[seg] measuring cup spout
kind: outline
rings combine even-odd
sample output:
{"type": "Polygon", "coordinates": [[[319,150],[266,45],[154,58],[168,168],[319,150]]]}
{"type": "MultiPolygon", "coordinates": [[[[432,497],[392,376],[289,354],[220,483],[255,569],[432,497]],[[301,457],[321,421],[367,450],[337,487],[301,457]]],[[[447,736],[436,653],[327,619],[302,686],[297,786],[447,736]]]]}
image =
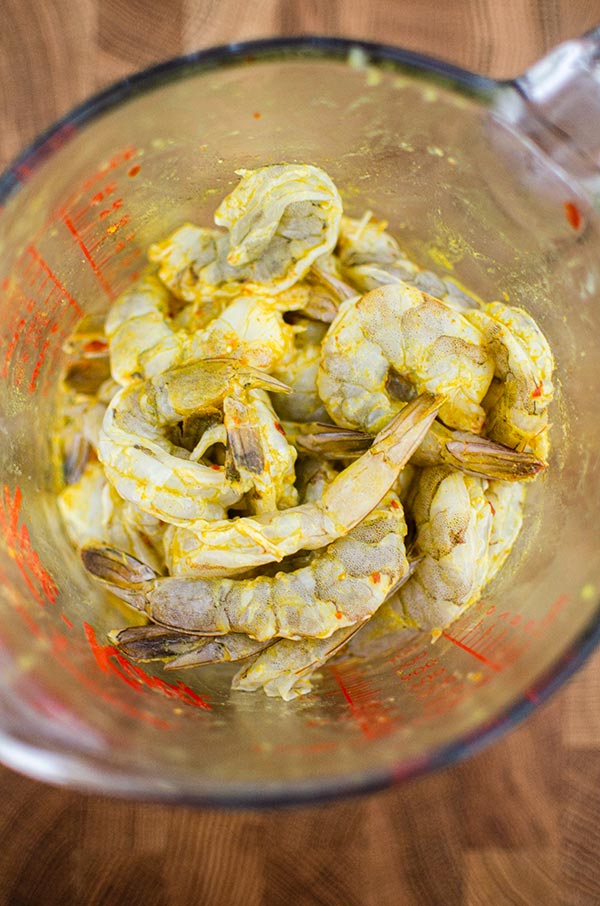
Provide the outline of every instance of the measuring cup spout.
{"type": "Polygon", "coordinates": [[[505,84],[497,99],[496,113],[542,150],[544,154],[568,174],[592,188],[596,194],[600,185],[600,25],[578,39],[570,40],[557,46],[521,76],[505,84]]]}

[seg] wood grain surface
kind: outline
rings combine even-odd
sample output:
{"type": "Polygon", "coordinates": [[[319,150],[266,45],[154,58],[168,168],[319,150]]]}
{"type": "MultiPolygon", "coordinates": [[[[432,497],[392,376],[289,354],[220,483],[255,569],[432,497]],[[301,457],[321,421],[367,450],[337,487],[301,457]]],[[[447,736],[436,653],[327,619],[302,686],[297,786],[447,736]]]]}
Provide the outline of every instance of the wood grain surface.
{"type": "MultiPolygon", "coordinates": [[[[52,789],[0,768],[0,906],[89,906],[209,904],[229,906],[385,906],[389,904],[461,906],[503,906],[507,904],[555,904],[573,906],[600,904],[600,652],[568,686],[522,727],[468,762],[396,790],[326,806],[265,813],[204,811],[126,803],[52,789]]],[[[76,103],[113,80],[161,59],[205,46],[258,36],[313,32],[354,36],[400,44],[494,76],[515,75],[551,46],[600,22],[599,0],[294,0],[0,0],[0,163],[6,163],[29,139],[76,103]]]]}

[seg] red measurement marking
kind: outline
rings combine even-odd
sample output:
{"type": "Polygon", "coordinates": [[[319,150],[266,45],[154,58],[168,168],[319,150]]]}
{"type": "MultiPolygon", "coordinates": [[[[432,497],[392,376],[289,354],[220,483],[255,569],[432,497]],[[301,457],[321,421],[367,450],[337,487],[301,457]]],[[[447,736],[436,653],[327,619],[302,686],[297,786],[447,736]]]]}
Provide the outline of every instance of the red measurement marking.
{"type": "Polygon", "coordinates": [[[2,498],[0,502],[0,528],[7,548],[10,553],[34,598],[40,604],[47,602],[54,603],[58,594],[57,586],[49,573],[44,567],[38,555],[33,548],[27,527],[19,524],[22,495],[20,488],[16,486],[13,497],[8,486],[4,485],[2,498]]]}
{"type": "Polygon", "coordinates": [[[472,648],[466,645],[458,639],[450,635],[446,631],[442,632],[442,636],[450,641],[457,646],[494,670],[499,672],[503,669],[502,666],[492,661],[472,648]]]}
{"type": "Polygon", "coordinates": [[[73,629],[73,624],[69,618],[63,613],[60,614],[61,618],[65,624],[66,624],[69,629],[73,629]]]}
{"type": "Polygon", "coordinates": [[[565,215],[568,223],[574,230],[578,230],[582,223],[582,216],[576,204],[571,201],[566,201],[564,204],[565,215]]]}
{"type": "Polygon", "coordinates": [[[561,594],[553,604],[546,615],[542,619],[540,622],[540,628],[545,629],[552,625],[555,621],[559,614],[570,601],[570,596],[567,594],[561,594]]]}
{"type": "Polygon", "coordinates": [[[360,682],[353,681],[351,685],[353,694],[343,680],[340,671],[335,667],[329,667],[331,672],[335,678],[342,694],[348,704],[351,713],[363,736],[368,739],[374,739],[390,733],[393,728],[393,723],[375,698],[380,690],[372,690],[368,683],[364,681],[360,682]]]}
{"type": "Polygon", "coordinates": [[[69,217],[65,214],[63,217],[63,222],[75,240],[89,264],[98,282],[111,301],[115,298],[113,291],[103,276],[99,266],[94,259],[89,251],[77,229],[69,217]]]}
{"type": "Polygon", "coordinates": [[[61,217],[65,211],[81,194],[90,190],[101,181],[110,173],[126,162],[130,160],[138,154],[138,149],[134,147],[129,147],[116,154],[105,164],[99,168],[66,200],[60,213],[61,217]]]}
{"type": "Polygon", "coordinates": [[[54,658],[80,685],[90,690],[94,695],[132,718],[142,720],[159,729],[172,729],[172,724],[132,705],[121,698],[113,694],[101,684],[97,683],[75,665],[69,656],[68,650],[68,641],[56,631],[50,638],[54,658]]]}
{"type": "Polygon", "coordinates": [[[26,381],[29,392],[35,392],[43,366],[49,354],[59,352],[63,341],[82,314],[80,307],[34,246],[30,245],[16,262],[12,278],[3,282],[7,297],[7,308],[13,324],[9,322],[0,341],[6,343],[2,364],[2,378],[11,379],[14,386],[18,387],[26,381]]]}
{"type": "Polygon", "coordinates": [[[112,645],[102,645],[98,642],[93,628],[89,624],[84,623],[84,631],[97,663],[101,670],[117,676],[132,688],[139,692],[148,689],[159,691],[170,698],[175,698],[187,704],[207,710],[212,710],[211,704],[179,680],[175,685],[170,684],[159,678],[146,673],[138,666],[131,663],[112,645]]]}
{"type": "Polygon", "coordinates": [[[136,164],[130,168],[128,172],[128,176],[133,178],[134,177],[139,173],[141,169],[141,165],[140,164],[136,164]]]}

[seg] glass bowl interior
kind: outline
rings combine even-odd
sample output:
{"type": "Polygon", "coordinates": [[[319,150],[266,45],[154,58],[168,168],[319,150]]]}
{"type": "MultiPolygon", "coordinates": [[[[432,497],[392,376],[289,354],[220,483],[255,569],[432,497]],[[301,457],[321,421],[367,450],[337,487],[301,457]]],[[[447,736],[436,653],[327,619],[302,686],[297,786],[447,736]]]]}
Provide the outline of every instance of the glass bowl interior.
{"type": "Polygon", "coordinates": [[[391,48],[331,40],[301,39],[238,45],[175,61],[120,84],[73,113],[39,140],[0,178],[0,295],[3,389],[0,419],[4,484],[1,502],[0,758],[32,776],[104,792],[177,801],[228,804],[271,804],[371,789],[445,763],[480,746],[542,700],[592,649],[598,638],[599,557],[597,539],[599,424],[593,398],[599,368],[593,347],[598,318],[598,220],[579,187],[491,114],[500,85],[391,48]],[[130,610],[95,587],[68,542],[55,503],[62,478],[53,453],[54,403],[67,356],[63,345],[82,316],[102,314],[143,268],[148,246],[186,221],[210,225],[216,204],[237,182],[236,170],[282,161],[313,163],[326,169],[340,189],[348,215],[374,211],[418,264],[458,280],[485,299],[501,298],[530,310],[548,338],[557,361],[557,398],[553,405],[551,468],[528,490],[526,528],[501,575],[485,590],[484,598],[432,643],[429,635],[405,630],[354,651],[322,670],[311,694],[289,703],[229,690],[234,665],[165,674],[159,666],[131,664],[112,647],[106,634],[133,621],[130,610]]]}

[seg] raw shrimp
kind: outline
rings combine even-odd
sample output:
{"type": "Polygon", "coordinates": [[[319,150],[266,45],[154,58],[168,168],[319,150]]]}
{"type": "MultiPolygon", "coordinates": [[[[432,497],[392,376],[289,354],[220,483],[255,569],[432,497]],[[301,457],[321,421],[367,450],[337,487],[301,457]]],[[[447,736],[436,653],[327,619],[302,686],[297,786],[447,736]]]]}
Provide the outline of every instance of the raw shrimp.
{"type": "MultiPolygon", "coordinates": [[[[524,480],[533,477],[545,468],[545,464],[531,453],[519,452],[475,434],[450,430],[438,421],[434,421],[425,437],[411,458],[414,466],[423,467],[445,464],[471,475],[511,482],[524,480]]],[[[293,423],[283,421],[283,427],[289,440],[301,451],[308,451],[323,458],[332,460],[357,458],[372,444],[372,436],[363,432],[322,423],[293,423]]]]}
{"type": "Polygon", "coordinates": [[[287,440],[275,413],[269,395],[261,389],[248,389],[235,396],[227,396],[224,401],[224,423],[227,433],[228,453],[235,480],[251,485],[253,493],[249,501],[255,513],[264,513],[295,506],[299,499],[294,485],[295,473],[296,450],[287,440]]]}
{"type": "Polygon", "coordinates": [[[386,230],[387,222],[373,219],[370,211],[359,220],[342,216],[337,251],[339,255],[340,270],[343,277],[364,293],[384,285],[403,281],[439,299],[457,310],[462,311],[478,307],[480,300],[467,292],[450,278],[440,278],[432,272],[422,270],[401,251],[396,241],[386,230]]]}
{"type": "MultiPolygon", "coordinates": [[[[210,359],[194,363],[124,388],[112,400],[105,415],[98,452],[107,477],[121,496],[147,513],[169,522],[184,521],[199,518],[223,518],[226,508],[238,502],[251,485],[230,482],[224,468],[214,463],[208,465],[195,461],[194,453],[173,444],[168,436],[168,428],[186,418],[201,413],[211,412],[222,403],[225,396],[236,388],[250,385],[266,387],[275,392],[285,392],[285,386],[264,374],[254,370],[241,367],[238,362],[226,359],[210,359]]],[[[222,440],[218,433],[214,442],[222,440]]]]}
{"type": "Polygon", "coordinates": [[[340,425],[376,432],[405,404],[401,400],[393,398],[387,385],[391,369],[406,386],[408,395],[425,390],[445,395],[447,400],[440,409],[440,419],[451,427],[477,432],[483,426],[485,414],[480,404],[490,385],[494,370],[493,360],[484,347],[482,334],[460,314],[438,300],[402,282],[375,290],[357,299],[343,303],[323,342],[318,381],[319,394],[333,420],[340,425]]]}
{"type": "Polygon", "coordinates": [[[554,360],[549,346],[539,327],[530,315],[520,308],[510,307],[499,302],[490,302],[480,311],[469,312],[465,317],[480,330],[495,362],[495,379],[482,403],[486,413],[486,432],[495,440],[520,450],[529,449],[542,460],[547,460],[549,450],[548,433],[548,408],[553,397],[552,379],[554,360]]]}
{"type": "Polygon", "coordinates": [[[523,510],[525,495],[525,487],[521,484],[510,484],[500,481],[491,481],[484,492],[493,516],[487,557],[488,561],[488,566],[485,579],[486,584],[494,578],[504,564],[515,543],[523,524],[523,510]]]}
{"type": "Polygon", "coordinates": [[[67,484],[75,483],[79,480],[92,452],[97,449],[102,422],[107,405],[118,386],[111,380],[105,338],[98,338],[96,331],[91,336],[82,326],[88,319],[84,319],[72,341],[66,346],[66,351],[76,353],[80,356],[68,366],[61,388],[59,406],[61,417],[53,432],[53,438],[62,464],[63,478],[67,484]],[[87,352],[81,352],[84,338],[89,340],[84,346],[87,352]]]}
{"type": "Polygon", "coordinates": [[[345,534],[362,520],[379,502],[395,482],[399,473],[424,435],[439,406],[439,400],[425,393],[404,409],[378,436],[368,451],[339,474],[324,490],[320,500],[298,506],[253,517],[208,521],[204,520],[173,527],[166,536],[169,569],[172,575],[234,575],[266,563],[277,561],[300,550],[313,550],[324,546],[345,534]]]}
{"type": "Polygon", "coordinates": [[[321,345],[326,329],[325,325],[312,323],[304,325],[304,329],[300,330],[294,338],[294,354],[271,371],[275,377],[290,387],[290,393],[275,399],[274,406],[280,418],[291,421],[304,422],[327,420],[327,412],[317,392],[317,378],[321,354],[321,345]]]}
{"type": "Polygon", "coordinates": [[[401,612],[408,626],[426,630],[441,629],[453,621],[471,604],[477,599],[487,579],[489,566],[488,553],[493,517],[491,508],[485,494],[487,481],[441,467],[422,470],[412,502],[411,512],[416,528],[414,555],[421,558],[413,574],[395,597],[399,604],[394,608],[401,612]]]}
{"type": "Polygon", "coordinates": [[[158,572],[164,571],[164,557],[161,550],[163,525],[153,518],[141,513],[120,498],[108,483],[100,463],[92,461],[86,467],[78,481],[64,488],[58,496],[58,506],[71,542],[78,549],[90,544],[100,544],[105,543],[116,546],[129,554],[141,559],[158,572]]]}
{"type": "MultiPolygon", "coordinates": [[[[69,394],[63,398],[62,409],[63,416],[62,423],[57,426],[54,438],[60,446],[63,477],[66,484],[74,484],[80,479],[93,451],[97,450],[103,420],[108,403],[102,398],[69,394]]],[[[107,386],[112,392],[112,382],[108,382],[107,386]]]]}
{"type": "Polygon", "coordinates": [[[79,548],[89,544],[109,541],[103,525],[102,493],[106,485],[106,478],[99,462],[88,462],[77,481],[70,483],[58,494],[57,503],[69,538],[74,547],[79,548]]]}
{"type": "Polygon", "coordinates": [[[104,327],[109,345],[112,377],[123,386],[141,377],[150,378],[183,363],[184,359],[193,358],[193,351],[185,346],[193,346],[194,338],[186,332],[175,329],[169,316],[172,297],[167,288],[153,275],[147,274],[120,295],[110,308],[104,327]]]}
{"type": "Polygon", "coordinates": [[[106,530],[105,536],[111,545],[140,559],[161,574],[165,572],[165,560],[163,538],[167,527],[165,523],[122,499],[110,483],[106,482],[102,498],[103,520],[106,530]]]}
{"type": "Polygon", "coordinates": [[[311,675],[338,652],[364,624],[360,624],[339,630],[326,639],[304,639],[293,641],[286,639],[279,640],[262,651],[238,672],[232,681],[232,689],[252,692],[262,688],[268,697],[279,697],[286,701],[311,692],[311,675]]]}
{"type": "Polygon", "coordinates": [[[193,325],[193,330],[180,327],[169,315],[172,298],[165,286],[154,276],[146,275],[118,298],[110,310],[105,327],[110,349],[111,372],[115,380],[123,386],[141,378],[148,379],[170,370],[203,358],[225,355],[239,358],[242,363],[267,370],[292,353],[295,329],[283,320],[282,312],[304,307],[309,290],[290,291],[277,297],[245,292],[225,305],[204,303],[205,308],[210,307],[214,316],[205,318],[206,323],[193,325]]]}
{"type": "Polygon", "coordinates": [[[120,552],[105,548],[87,548],[82,551],[82,559],[87,569],[105,582],[108,588],[136,609],[146,613],[152,621],[169,628],[198,633],[221,635],[231,632],[242,632],[259,641],[279,637],[293,639],[308,638],[327,638],[339,629],[362,622],[373,614],[408,570],[403,540],[406,532],[403,510],[396,496],[390,493],[363,521],[343,537],[317,552],[309,565],[288,573],[278,573],[275,577],[261,576],[254,579],[159,577],[143,563],[120,552]]]}
{"type": "Polygon", "coordinates": [[[259,642],[239,633],[233,633],[220,637],[206,637],[170,630],[154,625],[129,627],[119,632],[110,633],[111,642],[124,654],[135,661],[147,662],[159,660],[164,662],[166,671],[171,670],[197,667],[215,663],[243,660],[260,652],[273,643],[271,641],[259,642]]]}
{"type": "Polygon", "coordinates": [[[212,321],[196,339],[196,346],[201,347],[204,356],[224,356],[238,358],[242,364],[270,372],[283,360],[289,359],[293,355],[295,328],[284,321],[283,312],[304,306],[305,294],[295,289],[275,297],[269,297],[255,293],[240,295],[229,304],[218,318],[212,321]]]}
{"type": "Polygon", "coordinates": [[[149,259],[160,264],[159,277],[177,296],[188,301],[238,294],[242,282],[247,290],[275,294],[299,281],[318,257],[332,251],[337,241],[342,208],[340,196],[334,184],[325,172],[314,166],[281,164],[262,167],[254,171],[240,170],[241,181],[221,203],[215,213],[215,224],[227,229],[226,233],[185,224],[166,240],[150,247],[149,259]]]}

